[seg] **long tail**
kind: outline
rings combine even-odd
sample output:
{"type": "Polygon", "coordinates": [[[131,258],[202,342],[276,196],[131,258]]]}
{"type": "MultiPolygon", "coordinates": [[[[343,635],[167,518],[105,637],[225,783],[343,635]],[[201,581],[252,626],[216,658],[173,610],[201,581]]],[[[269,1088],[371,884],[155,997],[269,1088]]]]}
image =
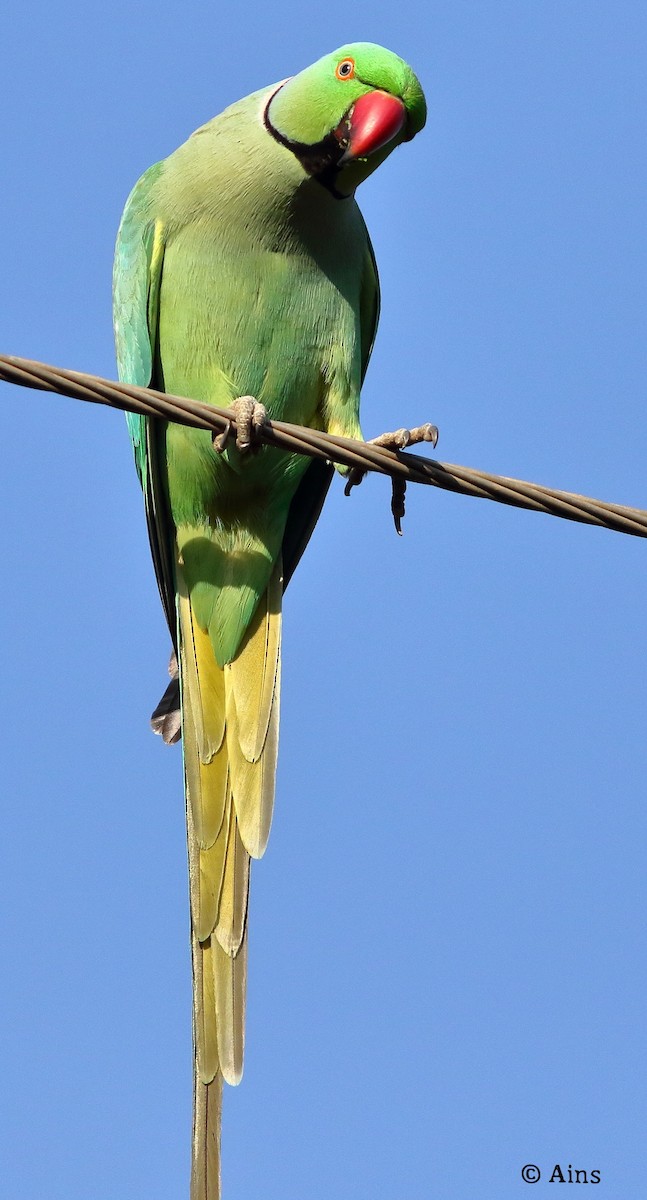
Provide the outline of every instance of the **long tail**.
{"type": "Polygon", "coordinates": [[[188,594],[180,581],[178,605],[180,669],[191,911],[194,1009],[194,1104],[191,1200],[220,1200],[220,1123],[223,1080],[237,1085],[243,1071],[247,952],[247,923],[250,857],[261,857],[266,847],[272,816],[278,737],[280,693],[280,644],[282,581],[279,562],[234,660],[223,668],[217,665],[209,634],[197,625],[188,594]]]}

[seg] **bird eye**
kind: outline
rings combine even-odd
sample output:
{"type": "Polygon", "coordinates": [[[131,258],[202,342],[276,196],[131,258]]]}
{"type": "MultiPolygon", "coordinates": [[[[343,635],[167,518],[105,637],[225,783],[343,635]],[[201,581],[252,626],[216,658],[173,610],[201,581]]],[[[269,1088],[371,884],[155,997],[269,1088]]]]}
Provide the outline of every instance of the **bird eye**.
{"type": "Polygon", "coordinates": [[[341,80],[346,80],[352,78],[355,72],[355,61],[351,58],[346,58],[337,65],[335,73],[337,78],[341,80]]]}

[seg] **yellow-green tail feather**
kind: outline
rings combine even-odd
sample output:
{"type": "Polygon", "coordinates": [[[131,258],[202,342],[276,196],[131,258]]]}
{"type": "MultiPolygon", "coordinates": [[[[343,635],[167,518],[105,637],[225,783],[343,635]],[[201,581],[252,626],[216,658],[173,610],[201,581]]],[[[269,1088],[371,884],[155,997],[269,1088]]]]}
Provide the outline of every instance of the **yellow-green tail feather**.
{"type": "Polygon", "coordinates": [[[195,1200],[218,1200],[220,1193],[220,1123],[222,1080],[238,1084],[243,1071],[247,949],[247,922],[250,857],[260,857],[266,846],[271,823],[278,742],[282,577],[278,563],[235,658],[223,667],[217,664],[212,638],[197,622],[190,597],[178,566],[178,625],[191,907],[194,1002],[195,1099],[191,1198],[195,1200]]]}

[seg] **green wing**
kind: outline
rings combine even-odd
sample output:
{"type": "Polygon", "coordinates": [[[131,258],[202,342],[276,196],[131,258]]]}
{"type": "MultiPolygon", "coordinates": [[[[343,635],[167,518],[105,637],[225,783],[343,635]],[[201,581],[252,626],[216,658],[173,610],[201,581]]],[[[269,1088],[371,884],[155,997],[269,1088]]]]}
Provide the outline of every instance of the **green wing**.
{"type": "MultiPolygon", "coordinates": [[[[120,380],[140,386],[163,386],[159,373],[157,348],[158,336],[159,299],[164,253],[164,230],[151,212],[151,193],[164,165],[158,162],[141,177],[128,198],[117,237],[113,282],[113,310],[118,371],[120,380]]],[[[170,520],[157,466],[159,421],[130,413],[126,417],[137,469],[144,495],[147,523],[154,565],[161,599],[174,643],[176,639],[175,584],[171,553],[170,520]]]]}
{"type": "MultiPolygon", "coordinates": [[[[113,307],[119,379],[141,386],[154,384],[163,390],[163,381],[159,376],[157,349],[159,297],[164,251],[163,231],[150,212],[150,192],[164,166],[160,162],[151,167],[136,184],[127,202],[117,237],[113,285],[113,307]]],[[[175,588],[170,539],[162,531],[170,529],[170,521],[156,466],[158,453],[155,420],[127,413],[127,421],[144,496],[149,536],[160,595],[174,644],[176,640],[175,588]]],[[[333,474],[332,465],[314,459],[301,481],[290,507],[283,543],[284,588],[289,581],[306,547],[322,508],[333,474]]],[[[365,228],[366,250],[360,301],[360,320],[363,382],[369,362],[379,318],[380,294],[376,261],[368,233],[365,228]]]]}
{"type": "MultiPolygon", "coordinates": [[[[284,590],[287,585],[307,545],[323,506],[334,472],[331,465],[321,460],[313,460],[301,481],[290,506],[283,543],[284,590]]],[[[366,251],[360,301],[360,322],[362,363],[361,380],[363,384],[368,366],[378,325],[380,306],[380,292],[378,271],[373,248],[365,225],[366,251]]]]}

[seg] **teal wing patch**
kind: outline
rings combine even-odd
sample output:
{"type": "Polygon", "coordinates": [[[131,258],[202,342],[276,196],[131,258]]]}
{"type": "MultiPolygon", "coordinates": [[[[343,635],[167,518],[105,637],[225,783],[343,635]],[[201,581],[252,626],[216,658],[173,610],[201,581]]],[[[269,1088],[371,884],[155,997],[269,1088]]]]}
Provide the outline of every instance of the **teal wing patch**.
{"type": "MultiPolygon", "coordinates": [[[[113,314],[119,379],[139,386],[160,385],[157,376],[159,302],[164,253],[164,232],[161,222],[155,218],[151,201],[151,190],[164,166],[161,162],[151,167],[140,179],[129,196],[118,232],[113,277],[113,314]]],[[[127,422],[144,497],[149,537],[159,590],[172,638],[176,639],[175,588],[172,555],[173,539],[172,526],[158,464],[160,421],[128,412],[127,422]]]]}
{"type": "MultiPolygon", "coordinates": [[[[128,198],[117,237],[113,276],[113,314],[118,371],[120,380],[140,386],[148,386],[152,381],[157,332],[159,297],[163,251],[161,232],[150,209],[150,192],[163,166],[158,162],[141,177],[128,198]]],[[[138,473],[143,487],[146,474],[146,418],[133,414],[127,414],[127,422],[133,445],[138,473]]]]}

